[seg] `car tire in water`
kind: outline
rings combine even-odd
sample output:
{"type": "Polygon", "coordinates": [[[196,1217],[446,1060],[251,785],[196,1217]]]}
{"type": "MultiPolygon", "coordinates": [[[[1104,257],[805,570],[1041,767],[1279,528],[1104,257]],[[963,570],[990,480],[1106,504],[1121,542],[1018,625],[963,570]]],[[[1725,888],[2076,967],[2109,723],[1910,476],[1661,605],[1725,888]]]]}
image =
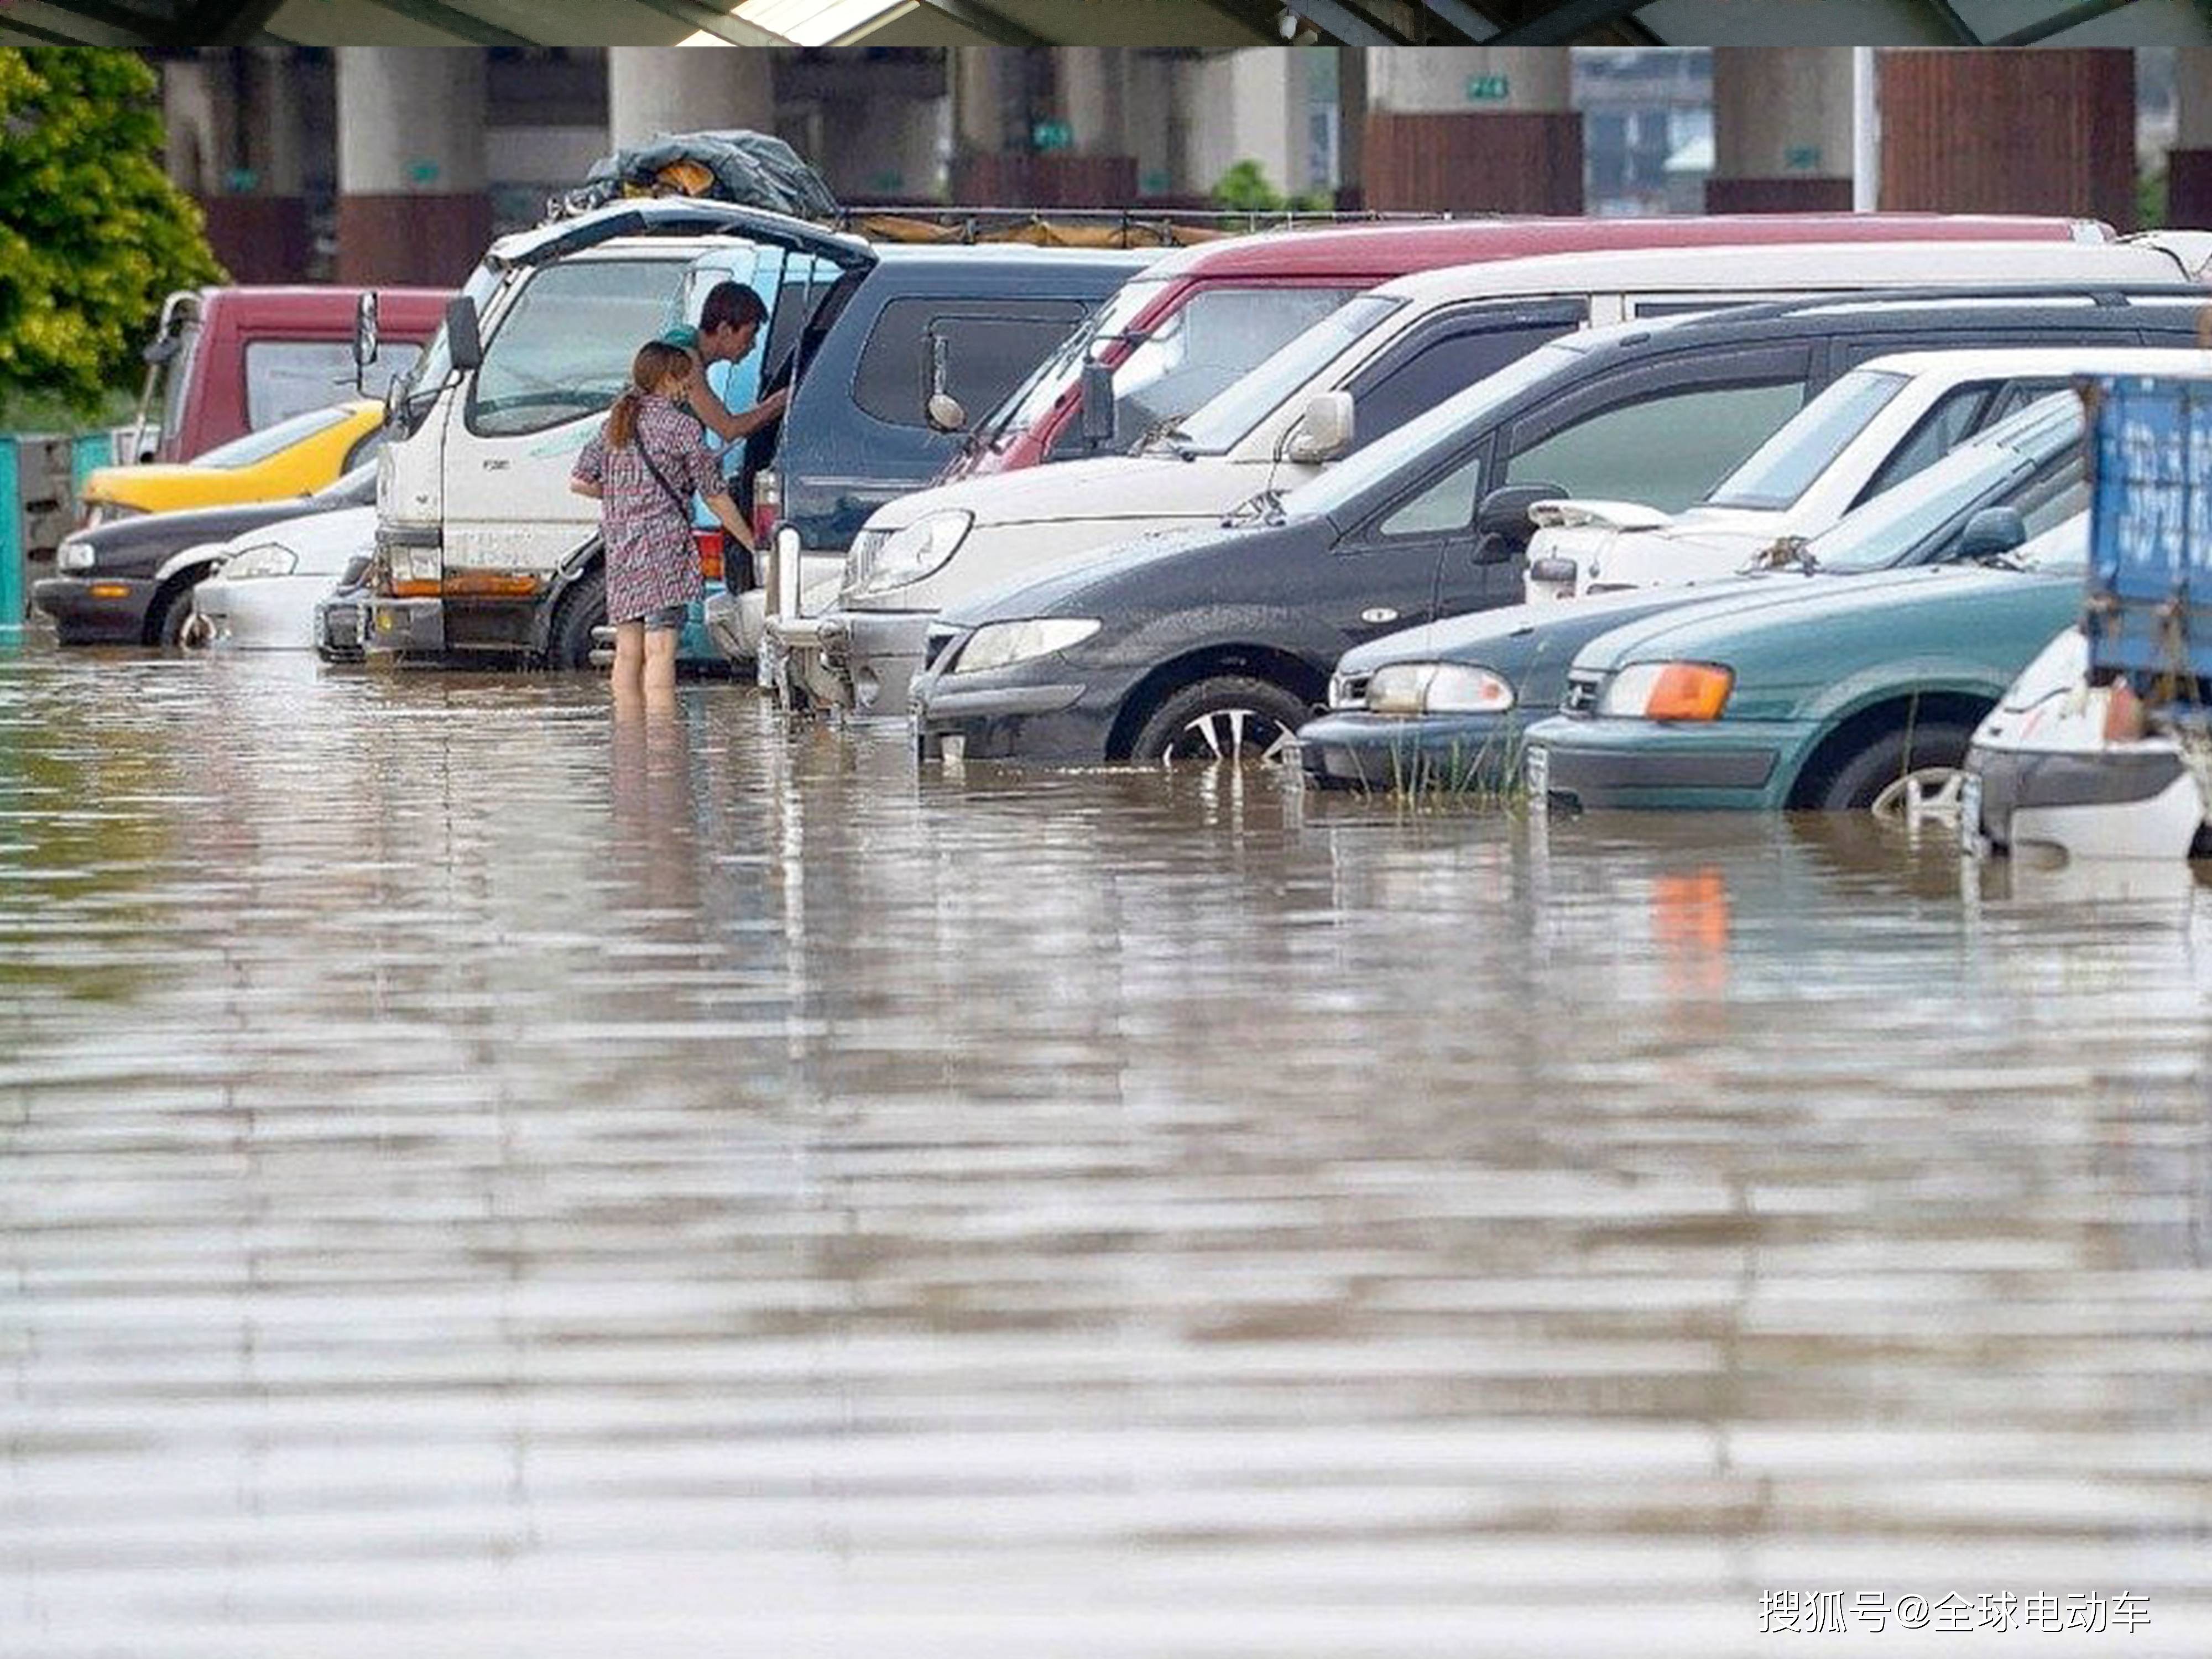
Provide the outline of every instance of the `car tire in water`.
{"type": "Polygon", "coordinates": [[[1183,688],[1163,702],[1143,723],[1132,744],[1131,758],[1147,764],[1262,763],[1285,758],[1295,732],[1311,715],[1306,701],[1275,683],[1244,676],[1212,678],[1183,688]]]}
{"type": "Polygon", "coordinates": [[[192,614],[192,591],[204,572],[199,572],[158,592],[149,609],[145,636],[149,642],[166,651],[181,649],[183,631],[192,614]]]}
{"type": "Polygon", "coordinates": [[[547,667],[556,670],[580,670],[590,668],[593,631],[607,621],[604,568],[593,568],[574,584],[562,599],[548,639],[547,667]]]}
{"type": "Polygon", "coordinates": [[[1825,783],[1816,804],[1821,811],[1868,811],[1887,787],[1909,773],[1961,769],[1972,736],[1970,728],[1948,721],[1926,721],[1893,728],[1842,763],[1825,783]]]}

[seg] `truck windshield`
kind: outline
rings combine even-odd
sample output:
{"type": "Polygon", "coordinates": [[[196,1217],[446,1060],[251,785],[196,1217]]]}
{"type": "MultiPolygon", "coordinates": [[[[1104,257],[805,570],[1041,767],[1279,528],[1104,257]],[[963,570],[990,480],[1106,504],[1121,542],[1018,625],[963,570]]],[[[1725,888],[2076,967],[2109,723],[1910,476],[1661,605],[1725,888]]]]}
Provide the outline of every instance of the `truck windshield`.
{"type": "Polygon", "coordinates": [[[1316,325],[1304,331],[1181,422],[1178,447],[1190,452],[1215,454],[1228,451],[1345,350],[1404,306],[1405,301],[1370,294],[1351,298],[1316,325]]]}
{"type": "Polygon", "coordinates": [[[469,401],[468,428],[480,436],[509,436],[540,431],[605,409],[629,382],[632,361],[641,343],[655,337],[665,325],[687,268],[681,261],[666,258],[580,258],[538,269],[489,338],[469,401]]]}
{"type": "Polygon", "coordinates": [[[1788,421],[1712,491],[1704,504],[1718,507],[1778,511],[1790,507],[1906,384],[1906,376],[1889,372],[1859,370],[1844,375],[1788,421]]]}

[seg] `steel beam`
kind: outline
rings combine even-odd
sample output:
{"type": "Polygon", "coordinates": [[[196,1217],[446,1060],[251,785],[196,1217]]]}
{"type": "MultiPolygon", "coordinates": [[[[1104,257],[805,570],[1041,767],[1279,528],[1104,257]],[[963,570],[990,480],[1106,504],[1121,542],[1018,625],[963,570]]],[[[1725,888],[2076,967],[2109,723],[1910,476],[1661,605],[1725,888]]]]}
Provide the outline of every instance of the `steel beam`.
{"type": "Polygon", "coordinates": [[[750,47],[789,46],[787,40],[697,0],[637,0],[640,3],[691,26],[696,32],[706,33],[733,45],[750,47]]]}
{"type": "Polygon", "coordinates": [[[1445,26],[1474,42],[1487,43],[1499,35],[1499,25],[1464,0],[1419,0],[1425,10],[1443,22],[1445,26]]]}
{"type": "Polygon", "coordinates": [[[438,0],[371,0],[377,7],[456,36],[461,42],[485,46],[528,46],[549,44],[517,34],[438,0]]]}
{"type": "Polygon", "coordinates": [[[998,45],[1013,46],[1041,46],[1054,43],[976,0],[920,0],[920,3],[937,11],[998,45]]]}
{"type": "Polygon", "coordinates": [[[1919,0],[1920,7],[1932,15],[1954,45],[1976,46],[1985,44],[1948,0],[1919,0]]]}
{"type": "Polygon", "coordinates": [[[1486,44],[1499,46],[1565,46],[1590,32],[1627,21],[1647,0],[1565,0],[1545,13],[1493,34],[1486,44]]]}
{"type": "MultiPolygon", "coordinates": [[[[100,0],[48,0],[52,9],[135,37],[147,45],[167,44],[165,37],[168,26],[163,19],[100,0]]],[[[30,27],[19,20],[9,18],[9,27],[24,28],[30,27]]]]}
{"type": "Polygon", "coordinates": [[[1283,9],[1290,10],[1343,45],[1360,47],[1402,46],[1413,43],[1344,0],[1284,0],[1283,9]]]}
{"type": "Polygon", "coordinates": [[[2033,45],[2126,7],[2134,0],[2086,0],[2086,3],[2074,5],[1988,43],[1998,46],[2019,46],[2033,45]]]}
{"type": "Polygon", "coordinates": [[[180,48],[244,45],[261,34],[284,0],[200,0],[165,32],[167,44],[180,48]]]}

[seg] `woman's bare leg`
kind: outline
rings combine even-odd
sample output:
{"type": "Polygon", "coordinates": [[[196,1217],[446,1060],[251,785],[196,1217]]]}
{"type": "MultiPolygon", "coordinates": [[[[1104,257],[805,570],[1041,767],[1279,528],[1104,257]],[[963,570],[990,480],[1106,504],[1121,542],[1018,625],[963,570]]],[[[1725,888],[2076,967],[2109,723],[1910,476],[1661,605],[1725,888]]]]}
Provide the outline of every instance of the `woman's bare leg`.
{"type": "Polygon", "coordinates": [[[619,623],[616,629],[616,649],[611,677],[616,711],[619,716],[636,712],[642,700],[647,635],[641,622],[634,620],[619,623]]]}
{"type": "Polygon", "coordinates": [[[672,710],[675,706],[675,665],[679,634],[672,629],[647,630],[644,635],[645,660],[642,680],[645,705],[649,711],[672,710]]]}

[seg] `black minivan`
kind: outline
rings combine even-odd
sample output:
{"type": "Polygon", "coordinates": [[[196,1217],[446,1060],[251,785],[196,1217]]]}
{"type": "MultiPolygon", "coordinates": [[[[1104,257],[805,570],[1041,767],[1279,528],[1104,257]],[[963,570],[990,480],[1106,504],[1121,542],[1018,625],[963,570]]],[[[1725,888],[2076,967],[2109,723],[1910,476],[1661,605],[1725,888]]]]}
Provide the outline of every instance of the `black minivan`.
{"type": "Polygon", "coordinates": [[[1213,529],[1158,534],[955,605],[939,618],[911,700],[922,754],[1063,763],[1267,757],[1281,752],[1324,694],[1331,667],[1353,645],[1425,621],[1520,601],[1530,505],[1548,497],[1631,495],[1657,506],[1687,505],[1790,417],[1809,396],[1856,364],[1885,353],[1978,345],[2191,345],[2204,293],[2191,284],[1825,296],[1631,324],[1564,337],[1446,401],[1281,499],[1264,491],[1213,529]]]}

